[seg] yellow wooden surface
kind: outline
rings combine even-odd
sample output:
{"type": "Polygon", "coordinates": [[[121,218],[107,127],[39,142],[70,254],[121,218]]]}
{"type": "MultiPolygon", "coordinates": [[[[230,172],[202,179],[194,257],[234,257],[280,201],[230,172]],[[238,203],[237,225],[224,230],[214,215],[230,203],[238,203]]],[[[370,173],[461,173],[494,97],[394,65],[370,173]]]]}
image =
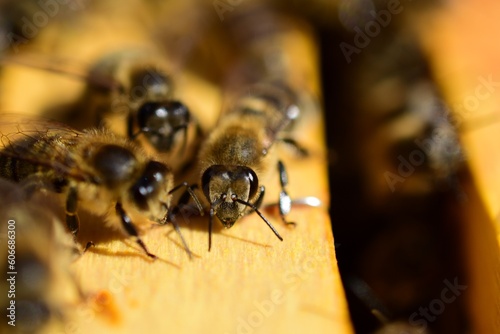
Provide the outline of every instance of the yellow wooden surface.
{"type": "MultiPolygon", "coordinates": [[[[142,238],[151,251],[161,258],[154,262],[148,259],[132,240],[124,240],[123,235],[109,229],[104,231],[101,222],[91,223],[92,217],[82,217],[82,229],[79,239],[83,244],[92,239],[97,245],[73,264],[83,291],[90,293],[90,301],[81,305],[71,323],[79,332],[104,331],[120,333],[130,333],[144,330],[183,333],[285,333],[289,332],[350,333],[351,329],[342,287],[336,263],[329,217],[326,206],[321,208],[294,207],[288,219],[297,223],[297,228],[287,227],[282,224],[275,209],[264,212],[285,239],[281,243],[256,214],[242,218],[231,230],[223,230],[220,223],[216,222],[212,252],[208,252],[207,218],[192,218],[182,226],[183,233],[196,257],[190,261],[171,227],[158,227],[146,232],[142,238]],[[93,299],[102,294],[108,296],[103,307],[96,307],[93,299]]],[[[324,149],[320,117],[312,117],[304,126],[309,134],[308,147],[317,155],[309,159],[296,159],[283,149],[290,180],[289,192],[293,198],[316,195],[324,204],[329,200],[325,163],[321,156],[324,149]]],[[[267,200],[273,202],[277,197],[277,172],[273,184],[268,184],[267,200]]]]}
{"type": "MultiPolygon", "coordinates": [[[[258,216],[253,214],[241,219],[231,230],[222,230],[220,222],[215,222],[212,251],[208,253],[207,217],[191,217],[180,227],[195,257],[190,261],[171,226],[153,228],[144,232],[143,239],[150,251],[160,258],[155,261],[148,259],[131,238],[105,225],[104,217],[93,217],[80,208],[81,230],[78,239],[82,246],[91,239],[96,245],[72,264],[72,269],[85,297],[79,305],[70,305],[64,310],[67,318],[63,325],[49,328],[47,332],[62,331],[68,333],[127,333],[146,332],[191,333],[284,333],[292,332],[329,333],[351,333],[352,330],[336,261],[328,209],[329,198],[322,114],[311,112],[298,128],[298,140],[311,151],[311,158],[300,159],[284,148],[281,152],[289,173],[290,185],[288,190],[293,199],[314,196],[322,200],[323,206],[318,208],[299,206],[293,208],[288,218],[298,224],[296,228],[283,226],[274,208],[264,212],[285,240],[281,243],[258,216]]],[[[41,54],[91,63],[104,49],[128,46],[141,47],[145,36],[138,27],[126,20],[127,15],[134,14],[133,7],[121,6],[118,11],[120,15],[98,15],[101,8],[87,11],[95,18],[76,19],[72,29],[46,26],[35,39],[25,46],[26,54],[41,54]],[[65,42],[56,35],[62,31],[69,36],[65,42]]],[[[81,91],[84,85],[72,79],[17,66],[9,66],[2,71],[0,103],[1,111],[37,114],[55,102],[71,102],[81,91]]],[[[213,85],[182,71],[178,97],[186,100],[205,128],[213,126],[220,107],[220,91],[213,85]]],[[[305,74],[314,94],[320,94],[318,73],[305,66],[305,74]]],[[[273,184],[267,184],[266,201],[276,202],[279,184],[276,172],[273,184]]],[[[311,62],[317,64],[316,50],[312,43],[311,62]]],[[[295,61],[305,61],[294,52],[295,61]]]]}
{"type": "Polygon", "coordinates": [[[466,258],[470,283],[470,299],[468,304],[472,319],[473,333],[500,333],[500,253],[499,249],[500,215],[500,70],[500,47],[496,41],[500,27],[500,4],[496,1],[485,0],[479,1],[454,1],[434,24],[429,24],[425,34],[431,54],[434,60],[435,73],[453,110],[471,170],[473,184],[465,188],[469,199],[463,233],[466,258]]]}

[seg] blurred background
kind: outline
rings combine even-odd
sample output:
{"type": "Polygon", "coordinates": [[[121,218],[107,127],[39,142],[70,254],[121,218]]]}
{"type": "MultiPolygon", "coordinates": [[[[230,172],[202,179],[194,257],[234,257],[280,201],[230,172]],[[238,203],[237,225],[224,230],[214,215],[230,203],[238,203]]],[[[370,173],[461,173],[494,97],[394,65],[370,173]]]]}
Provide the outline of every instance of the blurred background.
{"type": "Polygon", "coordinates": [[[467,279],[463,264],[460,229],[461,210],[467,200],[458,180],[464,172],[465,157],[460,145],[450,110],[435,79],[431,64],[419,36],[419,28],[441,4],[437,2],[401,2],[398,14],[388,14],[388,1],[344,1],[339,4],[335,25],[321,29],[322,70],[326,123],[331,157],[330,177],[332,225],[340,269],[356,331],[362,333],[373,332],[386,321],[401,321],[402,325],[386,325],[380,332],[397,333],[429,332],[434,333],[468,333],[469,329],[463,298],[441,309],[437,308],[425,315],[419,312],[433,303],[445,286],[444,282],[453,278],[466,285],[467,279]],[[378,18],[388,26],[378,28],[374,21],[378,18]],[[424,329],[419,323],[421,319],[429,326],[424,329]]]}

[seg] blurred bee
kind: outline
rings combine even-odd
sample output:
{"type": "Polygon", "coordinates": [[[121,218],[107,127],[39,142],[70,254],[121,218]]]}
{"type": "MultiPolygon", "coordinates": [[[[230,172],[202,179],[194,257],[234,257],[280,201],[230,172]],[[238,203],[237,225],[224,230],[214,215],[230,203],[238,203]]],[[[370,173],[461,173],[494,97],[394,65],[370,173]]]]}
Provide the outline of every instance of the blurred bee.
{"type": "MultiPolygon", "coordinates": [[[[66,222],[70,231],[76,236],[80,226],[77,214],[77,205],[80,200],[84,207],[100,215],[107,214],[114,209],[125,231],[130,235],[135,237],[138,244],[149,257],[157,258],[148,251],[140,236],[132,217],[137,221],[145,218],[164,225],[170,217],[179,233],[179,229],[172,216],[168,215],[171,199],[171,193],[180,187],[173,187],[173,175],[169,167],[163,163],[151,159],[133,144],[104,130],[90,130],[82,133],[58,123],[14,115],[0,115],[0,122],[2,126],[0,134],[0,176],[23,183],[25,187],[34,189],[47,188],[53,191],[66,194],[66,222]]],[[[189,255],[184,239],[180,236],[189,255]]],[[[194,195],[189,187],[187,191],[194,195]]]]}
{"type": "MultiPolygon", "coordinates": [[[[44,106],[39,107],[44,115],[61,121],[80,131],[88,128],[103,127],[137,142],[148,152],[169,163],[172,170],[178,170],[193,157],[201,128],[188,107],[180,98],[175,88],[180,70],[193,46],[187,42],[169,41],[169,34],[157,31],[164,19],[173,24],[181,19],[169,17],[174,13],[157,13],[152,3],[133,1],[126,8],[107,1],[96,3],[84,3],[87,10],[56,16],[33,37],[29,47],[4,57],[2,63],[10,66],[14,64],[60,74],[80,80],[84,85],[79,86],[80,91],[72,91],[69,85],[63,87],[72,98],[63,98],[57,95],[44,106]],[[125,30],[118,34],[109,34],[107,27],[116,25],[125,30]],[[54,45],[52,52],[46,53],[46,45],[54,45]],[[167,44],[170,49],[162,50],[162,43],[167,44]],[[102,20],[109,21],[109,26],[101,24],[102,20]],[[118,20],[109,16],[123,17],[118,20]],[[60,35],[61,30],[69,32],[60,35]]],[[[31,12],[44,13],[45,5],[38,1],[26,0],[19,2],[11,2],[6,8],[14,23],[22,25],[31,12]]],[[[183,36],[185,40],[193,39],[198,32],[200,24],[192,24],[186,27],[183,36]]],[[[184,5],[175,5],[175,14],[182,18],[184,12],[194,8],[184,5]]],[[[10,96],[4,96],[2,101],[8,109],[21,110],[15,102],[9,104],[10,96]]],[[[12,85],[12,79],[7,74],[5,86],[12,85]]],[[[70,11],[73,6],[69,4],[60,8],[70,11]]],[[[58,79],[55,79],[52,85],[56,91],[58,79]]]]}
{"type": "Polygon", "coordinates": [[[0,303],[7,320],[2,322],[1,326],[5,332],[18,333],[48,333],[62,326],[62,321],[66,320],[65,308],[74,306],[82,299],[82,294],[71,273],[68,269],[75,253],[71,237],[63,228],[62,224],[50,210],[40,201],[27,201],[27,196],[17,184],[0,178],[0,195],[3,205],[0,215],[0,231],[3,241],[0,248],[1,263],[0,268],[7,276],[0,284],[3,296],[0,303]],[[12,309],[15,313],[15,317],[10,317],[12,309]]]}
{"type": "Polygon", "coordinates": [[[160,55],[154,56],[140,52],[129,50],[125,50],[103,56],[92,68],[86,78],[87,86],[76,111],[67,117],[67,122],[72,125],[79,124],[77,128],[87,128],[98,125],[110,129],[115,133],[137,142],[149,153],[165,155],[165,159],[176,157],[170,160],[175,170],[181,167],[193,156],[195,149],[185,149],[189,142],[189,148],[193,147],[201,135],[201,129],[186,104],[175,98],[173,78],[169,75],[172,71],[165,65],[160,55]]]}
{"type": "Polygon", "coordinates": [[[279,209],[282,220],[286,223],[285,215],[290,211],[291,201],[284,188],[287,184],[287,175],[284,166],[277,158],[273,145],[279,139],[283,132],[299,115],[299,108],[295,102],[293,93],[285,86],[278,83],[260,83],[251,87],[249,94],[240,97],[230,111],[221,116],[218,124],[202,145],[199,156],[200,164],[201,186],[204,194],[210,205],[209,232],[209,251],[211,247],[211,238],[213,219],[214,215],[218,218],[225,228],[230,228],[244,214],[254,211],[260,216],[278,238],[282,241],[283,239],[272,225],[261,213],[258,209],[264,199],[265,187],[260,184],[267,174],[270,166],[277,164],[282,188],[279,201],[279,209]]]}
{"type": "MultiPolygon", "coordinates": [[[[325,61],[325,106],[331,144],[338,153],[338,159],[330,172],[331,187],[336,209],[332,216],[332,225],[336,241],[342,245],[336,252],[344,285],[348,291],[356,283],[351,277],[359,277],[366,288],[359,289],[355,297],[348,297],[356,332],[374,332],[379,323],[366,311],[376,308],[391,321],[408,321],[415,310],[439,294],[443,277],[462,277],[460,255],[454,226],[458,223],[457,209],[462,198],[459,179],[465,157],[456,132],[446,114],[446,104],[435,81],[431,66],[413,24],[418,16],[425,17],[424,8],[411,7],[391,22],[361,53],[349,55],[337,48],[325,48],[323,58],[337,61],[325,61]],[[366,298],[368,289],[386,309],[375,306],[366,298]]],[[[345,1],[344,15],[338,17],[343,28],[324,34],[324,45],[348,45],[357,40],[357,26],[362,28],[374,18],[369,14],[387,9],[387,1],[359,1],[355,12],[348,12],[348,6],[356,4],[345,1]]],[[[447,318],[437,318],[429,327],[430,332],[440,332],[439,327],[447,326],[447,332],[461,332],[453,329],[464,317],[460,314],[462,305],[458,302],[447,310],[447,318]]],[[[386,326],[383,331],[389,332],[391,327],[395,327],[394,331],[405,331],[401,326],[386,326]]]]}
{"type": "Polygon", "coordinates": [[[86,74],[75,66],[70,70],[65,66],[54,65],[52,61],[35,60],[28,56],[14,57],[5,57],[1,62],[12,65],[16,64],[75,77],[85,82],[85,90],[81,97],[71,106],[65,106],[59,110],[51,110],[47,111],[51,117],[55,117],[78,130],[82,130],[96,126],[108,129],[114,133],[137,142],[149,153],[159,156],[163,160],[171,161],[170,167],[176,171],[192,159],[197,144],[202,134],[201,128],[187,106],[182,102],[174,98],[174,84],[169,70],[159,54],[154,56],[143,51],[122,50],[101,57],[86,74]]]}

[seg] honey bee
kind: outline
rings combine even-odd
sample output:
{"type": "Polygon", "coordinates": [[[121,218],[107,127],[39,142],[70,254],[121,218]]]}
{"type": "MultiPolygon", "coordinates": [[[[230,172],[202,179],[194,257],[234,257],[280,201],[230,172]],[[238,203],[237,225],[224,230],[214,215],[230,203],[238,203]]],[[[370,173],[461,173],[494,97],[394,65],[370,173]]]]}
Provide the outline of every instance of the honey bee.
{"type": "Polygon", "coordinates": [[[299,109],[289,88],[279,83],[266,83],[262,82],[251,87],[250,93],[240,97],[232,108],[220,118],[218,124],[202,145],[199,156],[200,164],[201,186],[204,194],[210,205],[209,230],[209,251],[211,247],[211,238],[213,219],[216,215],[225,228],[231,228],[241,216],[252,211],[256,212],[274,233],[279,240],[284,241],[280,235],[273,226],[261,213],[258,209],[262,203],[265,191],[265,186],[260,184],[269,171],[269,165],[277,164],[280,178],[281,190],[279,201],[279,211],[283,222],[288,223],[285,218],[291,207],[291,201],[285,189],[288,182],[286,171],[284,166],[273,151],[273,144],[280,139],[280,135],[299,115],[299,109]]]}
{"type": "Polygon", "coordinates": [[[68,123],[73,125],[80,124],[77,128],[81,128],[83,123],[85,128],[98,125],[110,129],[115,133],[138,142],[146,151],[170,157],[175,156],[175,159],[169,159],[174,169],[178,169],[191,158],[194,150],[190,149],[186,150],[186,145],[194,146],[201,135],[201,129],[192,113],[185,103],[175,98],[174,89],[174,81],[167,66],[161,61],[162,57],[147,55],[143,52],[124,50],[103,56],[90,70],[86,79],[87,85],[78,107],[74,113],[68,117],[68,123]],[[83,116],[84,122],[80,122],[83,116]]]}
{"type": "Polygon", "coordinates": [[[178,170],[192,159],[202,133],[201,127],[185,103],[174,97],[174,81],[169,73],[172,72],[162,59],[161,55],[153,55],[144,51],[122,50],[101,56],[90,69],[85,71],[76,63],[69,68],[39,57],[35,60],[31,56],[5,57],[1,60],[3,64],[24,66],[69,76],[82,80],[85,84],[84,92],[79,99],[70,106],[59,107],[43,112],[58,119],[78,130],[96,127],[102,127],[138,143],[148,152],[170,161],[171,169],[178,170]]]}
{"type": "MultiPolygon", "coordinates": [[[[79,132],[62,124],[45,120],[6,114],[0,116],[1,131],[0,136],[0,176],[22,183],[27,189],[37,189],[44,188],[60,193],[64,193],[66,197],[66,224],[71,233],[76,236],[80,225],[77,213],[77,205],[79,201],[88,209],[99,215],[108,214],[114,209],[124,230],[130,235],[134,237],[139,245],[150,258],[157,258],[150,253],[139,236],[138,230],[132,219],[141,220],[145,218],[164,225],[169,220],[173,221],[175,229],[180,232],[175,220],[168,214],[170,206],[172,192],[183,186],[187,186],[187,191],[195,196],[191,189],[185,183],[174,188],[172,171],[166,164],[153,160],[143,153],[136,145],[105,130],[91,130],[79,132]]],[[[180,235],[187,252],[190,253],[184,240],[180,235]]]]}
{"type": "Polygon", "coordinates": [[[27,201],[27,197],[19,185],[0,178],[1,201],[5,204],[0,212],[0,232],[4,240],[1,244],[0,253],[1,257],[0,268],[7,277],[0,284],[3,294],[1,304],[7,320],[2,322],[1,327],[8,332],[31,333],[49,332],[59,326],[65,318],[64,308],[76,305],[82,298],[82,294],[71,273],[68,269],[74,255],[74,249],[71,237],[63,228],[62,224],[42,201],[27,201]]]}

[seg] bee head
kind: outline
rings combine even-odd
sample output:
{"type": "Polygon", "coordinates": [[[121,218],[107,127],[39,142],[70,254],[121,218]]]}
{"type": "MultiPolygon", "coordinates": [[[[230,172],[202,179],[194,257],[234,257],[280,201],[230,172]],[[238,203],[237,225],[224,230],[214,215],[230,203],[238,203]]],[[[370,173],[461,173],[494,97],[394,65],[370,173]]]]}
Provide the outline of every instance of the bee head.
{"type": "Polygon", "coordinates": [[[225,228],[230,228],[243,213],[247,205],[241,202],[247,202],[255,196],[258,188],[258,179],[254,171],[248,167],[240,166],[231,166],[213,165],[205,171],[202,177],[202,185],[203,191],[211,206],[219,219],[225,228]]]}
{"type": "Polygon", "coordinates": [[[184,132],[184,140],[186,140],[186,134],[187,128],[190,122],[190,113],[188,109],[183,103],[176,101],[167,101],[165,102],[146,102],[139,107],[137,115],[137,121],[142,133],[147,137],[149,142],[160,152],[166,152],[171,150],[176,138],[177,133],[184,132]]]}
{"type": "Polygon", "coordinates": [[[149,161],[142,172],[139,177],[130,189],[131,200],[136,207],[141,211],[148,212],[150,219],[157,222],[161,222],[166,216],[170,201],[170,196],[169,192],[173,185],[173,178],[171,170],[165,165],[159,162],[153,161],[149,161]]]}

